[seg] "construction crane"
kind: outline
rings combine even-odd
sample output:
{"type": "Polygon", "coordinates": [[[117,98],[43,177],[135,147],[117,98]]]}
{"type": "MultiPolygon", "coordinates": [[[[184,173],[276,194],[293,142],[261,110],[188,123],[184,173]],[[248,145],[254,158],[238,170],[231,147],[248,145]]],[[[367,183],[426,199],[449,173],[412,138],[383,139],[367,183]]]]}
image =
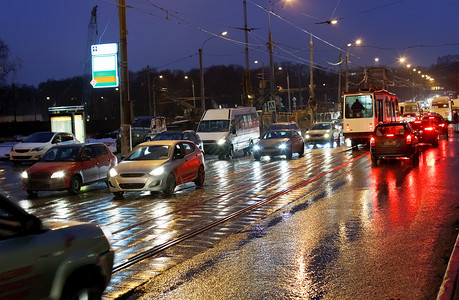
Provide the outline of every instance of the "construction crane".
{"type": "Polygon", "coordinates": [[[84,107],[89,116],[88,109],[90,104],[91,92],[92,88],[90,84],[91,78],[91,45],[96,44],[98,38],[97,17],[97,5],[92,8],[90,19],[88,25],[87,40],[87,44],[86,49],[84,70],[83,79],[83,88],[82,103],[81,103],[84,107]]]}

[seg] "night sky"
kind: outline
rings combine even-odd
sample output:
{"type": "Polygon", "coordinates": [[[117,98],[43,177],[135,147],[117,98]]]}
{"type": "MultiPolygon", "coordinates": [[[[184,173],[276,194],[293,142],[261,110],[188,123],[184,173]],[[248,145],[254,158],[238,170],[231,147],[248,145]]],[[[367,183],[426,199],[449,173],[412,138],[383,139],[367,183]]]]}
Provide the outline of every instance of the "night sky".
{"type": "MultiPolygon", "coordinates": [[[[374,65],[374,57],[380,57],[380,63],[392,67],[397,66],[399,58],[403,56],[414,66],[429,66],[436,63],[439,56],[459,54],[459,27],[458,22],[459,0],[294,0],[286,1],[247,0],[248,27],[252,29],[249,35],[250,53],[250,68],[258,67],[253,63],[256,59],[268,66],[269,58],[266,44],[268,37],[268,12],[263,8],[271,8],[276,15],[271,14],[271,28],[276,62],[302,63],[309,66],[309,40],[312,32],[314,39],[314,66],[336,70],[340,52],[345,55],[348,43],[362,38],[362,46],[350,48],[351,67],[374,65]],[[338,17],[339,23],[334,26],[323,22],[338,17]]],[[[139,71],[148,65],[152,68],[188,70],[199,67],[198,49],[203,46],[203,62],[205,67],[220,64],[235,64],[244,66],[244,32],[238,28],[243,27],[243,0],[126,0],[127,7],[128,49],[128,63],[130,71],[139,71]],[[227,39],[214,38],[206,41],[213,33],[217,35],[223,31],[228,31],[227,39]]],[[[97,21],[100,43],[119,42],[118,8],[116,0],[97,1],[57,0],[2,1],[0,16],[0,38],[10,47],[10,61],[19,58],[23,65],[7,83],[36,85],[49,79],[59,80],[83,74],[88,34],[88,25],[92,8],[98,4],[97,21]]]]}

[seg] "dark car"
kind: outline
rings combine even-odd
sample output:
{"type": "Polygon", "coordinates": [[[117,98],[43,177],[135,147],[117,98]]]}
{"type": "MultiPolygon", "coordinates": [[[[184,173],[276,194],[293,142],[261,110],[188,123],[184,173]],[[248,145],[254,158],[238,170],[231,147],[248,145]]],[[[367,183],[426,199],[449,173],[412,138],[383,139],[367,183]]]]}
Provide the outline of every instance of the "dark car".
{"type": "Polygon", "coordinates": [[[155,141],[164,140],[188,140],[194,142],[203,152],[203,145],[202,141],[196,132],[192,130],[186,130],[182,131],[165,131],[158,134],[151,138],[151,140],[155,141]]]}
{"type": "Polygon", "coordinates": [[[434,126],[439,135],[444,135],[448,138],[448,124],[441,115],[434,113],[429,113],[421,119],[423,120],[421,121],[430,121],[434,126]]]}
{"type": "Polygon", "coordinates": [[[22,173],[22,177],[23,189],[30,195],[36,196],[37,191],[48,191],[67,190],[72,194],[78,193],[83,185],[94,183],[107,180],[109,169],[113,168],[117,163],[117,159],[106,145],[101,143],[81,143],[55,146],[48,150],[43,156],[40,161],[30,167],[22,173]]]}
{"type": "Polygon", "coordinates": [[[420,120],[410,123],[410,124],[417,136],[420,143],[428,143],[432,145],[433,147],[437,147],[438,145],[438,141],[439,135],[435,128],[434,124],[429,120],[420,120]]]}
{"type": "Polygon", "coordinates": [[[270,157],[281,155],[285,155],[287,159],[291,159],[294,152],[302,156],[304,155],[304,141],[300,134],[296,130],[292,129],[284,129],[282,130],[275,130],[267,132],[259,141],[253,148],[253,156],[255,160],[260,160],[261,156],[269,155],[270,157]]]}
{"type": "Polygon", "coordinates": [[[388,158],[394,158],[405,157],[409,158],[413,165],[417,164],[420,152],[418,139],[414,131],[408,123],[392,122],[394,123],[386,123],[377,125],[370,140],[370,145],[371,159],[373,164],[376,165],[379,159],[388,158]]]}

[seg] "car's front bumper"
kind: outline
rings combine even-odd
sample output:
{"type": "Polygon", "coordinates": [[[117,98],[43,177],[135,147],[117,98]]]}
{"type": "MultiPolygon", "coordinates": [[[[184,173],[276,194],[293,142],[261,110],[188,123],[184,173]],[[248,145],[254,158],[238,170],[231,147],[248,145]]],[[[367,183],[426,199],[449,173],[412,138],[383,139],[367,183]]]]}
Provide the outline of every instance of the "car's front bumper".
{"type": "Polygon", "coordinates": [[[165,189],[166,183],[166,174],[159,176],[154,176],[147,174],[138,174],[138,176],[133,173],[135,175],[118,174],[117,176],[108,178],[108,182],[109,188],[111,192],[130,191],[161,191],[165,189]]]}

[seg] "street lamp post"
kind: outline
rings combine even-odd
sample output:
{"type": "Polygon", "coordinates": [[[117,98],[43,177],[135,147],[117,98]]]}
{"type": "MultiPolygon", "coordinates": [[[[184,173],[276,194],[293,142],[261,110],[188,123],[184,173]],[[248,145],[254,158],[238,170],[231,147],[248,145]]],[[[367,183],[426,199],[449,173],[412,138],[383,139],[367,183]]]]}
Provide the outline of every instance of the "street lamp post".
{"type": "MultiPolygon", "coordinates": [[[[152,81],[153,98],[153,116],[156,116],[156,87],[155,82],[157,78],[163,79],[163,75],[158,75],[160,76],[155,76],[152,81]]],[[[150,113],[151,115],[151,110],[150,113]]]]}
{"type": "Polygon", "coordinates": [[[205,92],[204,77],[204,73],[202,61],[202,56],[203,48],[206,42],[216,37],[228,35],[226,31],[223,32],[221,32],[220,35],[214,35],[204,41],[201,47],[198,51],[199,53],[200,74],[200,78],[201,98],[201,108],[204,113],[205,110],[205,92]]]}
{"type": "MultiPolygon", "coordinates": [[[[346,59],[345,82],[345,92],[347,93],[349,90],[349,51],[351,47],[354,44],[350,43],[346,46],[348,46],[346,54],[346,59]]],[[[361,44],[361,40],[359,39],[355,41],[355,45],[359,45],[361,44]]]]}
{"type": "Polygon", "coordinates": [[[196,109],[195,96],[195,89],[194,80],[191,78],[187,76],[185,76],[185,79],[190,79],[192,84],[192,95],[193,101],[193,105],[196,109]]]}

